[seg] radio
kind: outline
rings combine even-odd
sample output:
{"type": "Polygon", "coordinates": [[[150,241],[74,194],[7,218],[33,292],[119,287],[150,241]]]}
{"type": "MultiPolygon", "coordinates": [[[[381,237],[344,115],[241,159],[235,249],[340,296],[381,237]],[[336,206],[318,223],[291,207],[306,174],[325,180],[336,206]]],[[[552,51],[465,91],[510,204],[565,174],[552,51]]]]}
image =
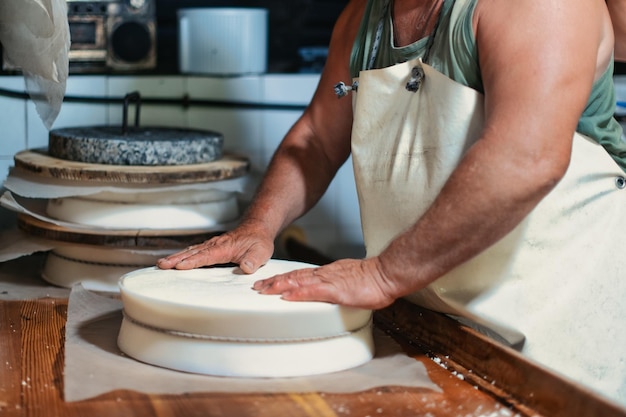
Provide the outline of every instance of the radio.
{"type": "Polygon", "coordinates": [[[94,72],[106,70],[115,71],[131,71],[155,68],[156,64],[156,35],[155,0],[103,0],[99,1],[79,0],[67,0],[68,18],[71,40],[69,55],[70,72],[94,72]]]}

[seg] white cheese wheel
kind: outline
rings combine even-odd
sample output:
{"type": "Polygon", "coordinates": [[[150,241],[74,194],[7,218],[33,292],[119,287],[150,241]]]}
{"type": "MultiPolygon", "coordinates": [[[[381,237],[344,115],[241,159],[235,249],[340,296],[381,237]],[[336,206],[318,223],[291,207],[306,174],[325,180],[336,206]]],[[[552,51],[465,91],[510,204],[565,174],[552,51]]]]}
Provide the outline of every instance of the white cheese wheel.
{"type": "Polygon", "coordinates": [[[374,351],[371,323],[372,311],[319,302],[292,302],[283,300],[277,295],[262,295],[250,288],[255,281],[281,273],[314,265],[287,261],[271,260],[254,274],[244,275],[238,267],[217,267],[182,271],[148,268],[128,273],[119,282],[125,315],[118,339],[119,348],[131,357],[155,365],[188,372],[225,376],[252,377],[283,377],[309,375],[337,371],[361,365],[371,359],[374,351]]]}
{"type": "Polygon", "coordinates": [[[155,192],[119,193],[103,192],[88,196],[66,197],[48,200],[46,210],[48,215],[55,219],[84,225],[115,229],[155,229],[159,230],[207,228],[232,221],[240,217],[236,193],[212,190],[206,191],[193,191],[187,190],[183,192],[153,193],[155,192]]]}
{"type": "Polygon", "coordinates": [[[84,245],[66,245],[57,247],[48,253],[42,273],[42,279],[54,285],[70,288],[75,284],[81,283],[86,289],[96,291],[119,292],[118,280],[124,275],[135,270],[154,265],[158,259],[175,251],[173,250],[130,249],[84,245]]]}

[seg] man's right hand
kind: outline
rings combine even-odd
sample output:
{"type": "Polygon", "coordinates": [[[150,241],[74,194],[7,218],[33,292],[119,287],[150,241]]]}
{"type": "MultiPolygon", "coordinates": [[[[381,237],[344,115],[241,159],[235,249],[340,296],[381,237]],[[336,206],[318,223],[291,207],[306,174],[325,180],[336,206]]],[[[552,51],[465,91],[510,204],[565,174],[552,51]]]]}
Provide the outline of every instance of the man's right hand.
{"type": "Polygon", "coordinates": [[[194,245],[157,261],[157,266],[162,269],[177,269],[184,270],[219,264],[232,263],[238,264],[243,272],[247,274],[253,273],[266,263],[272,255],[274,248],[274,241],[251,225],[242,225],[235,229],[210,239],[200,244],[194,245]]]}

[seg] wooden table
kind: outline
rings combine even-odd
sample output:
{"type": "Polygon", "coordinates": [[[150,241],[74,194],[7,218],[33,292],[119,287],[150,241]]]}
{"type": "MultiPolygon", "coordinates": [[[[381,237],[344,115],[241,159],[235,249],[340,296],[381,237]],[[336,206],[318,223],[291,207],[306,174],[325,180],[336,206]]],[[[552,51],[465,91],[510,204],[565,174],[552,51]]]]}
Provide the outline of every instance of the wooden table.
{"type": "Polygon", "coordinates": [[[152,395],[127,391],[115,391],[84,401],[67,403],[63,401],[64,333],[68,303],[67,298],[41,298],[29,300],[0,301],[0,415],[5,416],[186,416],[264,417],[405,416],[445,417],[450,416],[579,416],[626,417],[623,410],[582,389],[528,362],[519,355],[445,316],[421,309],[402,300],[376,314],[376,325],[393,335],[411,356],[425,365],[431,380],[441,388],[442,392],[416,388],[382,387],[354,394],[228,394],[206,393],[179,395],[152,395]]]}

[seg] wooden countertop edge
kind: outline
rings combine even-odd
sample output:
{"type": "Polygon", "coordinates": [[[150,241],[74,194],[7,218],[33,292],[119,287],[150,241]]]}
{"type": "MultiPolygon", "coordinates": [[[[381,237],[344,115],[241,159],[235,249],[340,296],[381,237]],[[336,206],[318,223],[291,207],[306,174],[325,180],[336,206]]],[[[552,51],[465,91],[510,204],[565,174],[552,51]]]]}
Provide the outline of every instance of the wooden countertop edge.
{"type": "Polygon", "coordinates": [[[595,393],[527,359],[520,353],[491,339],[445,315],[428,310],[401,299],[396,301],[393,305],[375,313],[375,323],[408,343],[418,345],[443,366],[460,374],[466,380],[470,380],[477,387],[488,392],[501,399],[508,399],[511,406],[528,415],[543,415],[553,417],[587,416],[592,417],[626,417],[626,410],[595,393]]]}

